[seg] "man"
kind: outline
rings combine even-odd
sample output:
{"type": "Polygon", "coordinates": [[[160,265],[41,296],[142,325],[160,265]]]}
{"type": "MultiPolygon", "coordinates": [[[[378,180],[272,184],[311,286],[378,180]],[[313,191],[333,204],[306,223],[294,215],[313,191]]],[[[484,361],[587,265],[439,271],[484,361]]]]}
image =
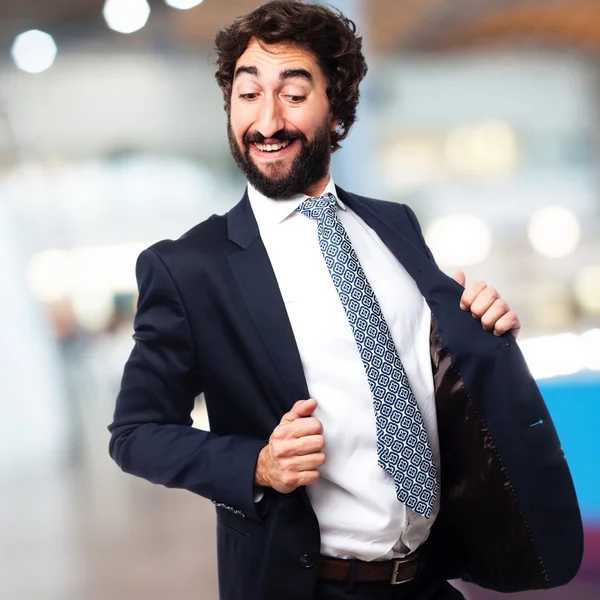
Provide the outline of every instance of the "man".
{"type": "Polygon", "coordinates": [[[136,345],[126,366],[111,431],[110,453],[123,470],[167,486],[184,488],[211,499],[217,508],[220,595],[224,600],[441,599],[463,597],[446,579],[459,577],[505,592],[565,584],[575,573],[581,557],[581,522],[569,472],[548,413],[513,338],[520,323],[494,290],[480,281],[463,289],[464,274],[449,279],[436,267],[412,210],[403,205],[363,198],[334,186],[329,171],[330,157],[352,125],[366,67],[353,22],[327,9],[291,0],[275,0],[242,17],[217,35],[218,82],[224,94],[231,151],[249,183],[242,201],[224,216],[213,216],[176,241],[162,241],[140,255],[137,268],[140,296],[135,328],[136,345]],[[203,391],[212,431],[192,429],[190,415],[196,396],[203,391]]]}

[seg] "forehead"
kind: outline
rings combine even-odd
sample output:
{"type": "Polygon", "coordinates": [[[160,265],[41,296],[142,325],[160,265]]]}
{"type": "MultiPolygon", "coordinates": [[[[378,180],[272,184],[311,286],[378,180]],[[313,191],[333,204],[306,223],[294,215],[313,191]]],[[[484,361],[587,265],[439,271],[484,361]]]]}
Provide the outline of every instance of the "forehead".
{"type": "Polygon", "coordinates": [[[316,58],[312,53],[297,45],[292,43],[269,44],[259,43],[256,39],[252,39],[236,63],[236,69],[241,66],[257,67],[259,78],[264,77],[278,76],[282,70],[302,68],[310,72],[314,79],[324,81],[325,77],[316,58]]]}

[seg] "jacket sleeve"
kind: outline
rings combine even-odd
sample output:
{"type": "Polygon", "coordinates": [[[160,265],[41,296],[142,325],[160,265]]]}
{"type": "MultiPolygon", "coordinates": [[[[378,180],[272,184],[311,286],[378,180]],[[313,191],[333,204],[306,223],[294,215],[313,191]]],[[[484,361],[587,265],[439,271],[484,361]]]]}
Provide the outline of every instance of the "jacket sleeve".
{"type": "Polygon", "coordinates": [[[412,225],[418,237],[422,244],[428,258],[437,266],[435,259],[432,254],[425,241],[420,225],[414,212],[409,206],[403,205],[406,211],[408,218],[412,225]]]}
{"type": "Polygon", "coordinates": [[[139,292],[139,302],[134,324],[134,348],[125,366],[113,422],[109,427],[111,434],[109,453],[123,471],[165,486],[186,489],[207,498],[237,514],[259,520],[253,500],[253,485],[256,460],[265,440],[239,435],[219,435],[192,427],[191,414],[196,397],[203,389],[197,364],[194,342],[186,311],[175,283],[160,256],[152,249],[147,249],[138,258],[136,270],[139,292]]]}

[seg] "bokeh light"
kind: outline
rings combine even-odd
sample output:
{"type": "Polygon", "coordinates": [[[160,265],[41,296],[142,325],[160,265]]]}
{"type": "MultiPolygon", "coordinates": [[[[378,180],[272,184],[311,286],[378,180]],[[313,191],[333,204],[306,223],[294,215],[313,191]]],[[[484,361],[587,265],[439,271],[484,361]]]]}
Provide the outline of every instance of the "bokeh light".
{"type": "Polygon", "coordinates": [[[52,36],[40,30],[29,30],[17,36],[12,44],[11,54],[17,67],[23,71],[34,74],[42,72],[51,67],[55,60],[57,52],[57,46],[52,36]]]}
{"type": "Polygon", "coordinates": [[[137,31],[145,26],[148,20],[150,13],[150,6],[146,0],[106,0],[103,10],[103,15],[109,28],[117,32],[127,34],[137,31]]]}
{"type": "Polygon", "coordinates": [[[190,9],[202,4],[203,0],[165,0],[165,4],[173,8],[181,10],[185,10],[190,9]]]}
{"type": "Polygon", "coordinates": [[[580,239],[580,227],[578,219],[572,211],[566,208],[558,206],[550,206],[538,210],[531,218],[528,229],[528,235],[534,250],[543,256],[551,258],[558,258],[566,256],[574,251],[580,239]]]}
{"type": "Polygon", "coordinates": [[[61,300],[71,292],[75,281],[74,267],[72,257],[69,252],[57,249],[43,251],[36,255],[30,260],[27,271],[27,278],[29,286],[33,293],[40,301],[49,302],[61,300]]]}
{"type": "Polygon", "coordinates": [[[492,242],[492,235],[489,227],[484,219],[475,215],[463,214],[457,214],[441,218],[433,222],[427,230],[425,237],[438,263],[442,266],[467,266],[477,264],[486,258],[490,250],[492,242]]]}
{"type": "Polygon", "coordinates": [[[517,163],[519,150],[517,137],[511,126],[503,121],[495,120],[490,120],[472,125],[462,125],[455,128],[448,134],[445,144],[445,153],[447,164],[451,172],[461,175],[475,177],[495,177],[508,175],[513,171],[517,163]]]}
{"type": "Polygon", "coordinates": [[[574,282],[574,292],[579,303],[583,308],[589,312],[599,314],[600,312],[600,265],[591,265],[581,269],[577,275],[574,282]]]}

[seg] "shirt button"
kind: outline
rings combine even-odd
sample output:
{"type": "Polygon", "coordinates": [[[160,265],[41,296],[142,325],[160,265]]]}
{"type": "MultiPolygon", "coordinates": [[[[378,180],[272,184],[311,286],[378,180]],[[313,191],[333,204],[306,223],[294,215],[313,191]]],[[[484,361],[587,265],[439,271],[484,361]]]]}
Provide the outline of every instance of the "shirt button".
{"type": "Polygon", "coordinates": [[[308,556],[310,555],[305,554],[300,558],[300,562],[301,566],[308,569],[308,568],[312,568],[315,566],[315,562],[308,556]]]}

